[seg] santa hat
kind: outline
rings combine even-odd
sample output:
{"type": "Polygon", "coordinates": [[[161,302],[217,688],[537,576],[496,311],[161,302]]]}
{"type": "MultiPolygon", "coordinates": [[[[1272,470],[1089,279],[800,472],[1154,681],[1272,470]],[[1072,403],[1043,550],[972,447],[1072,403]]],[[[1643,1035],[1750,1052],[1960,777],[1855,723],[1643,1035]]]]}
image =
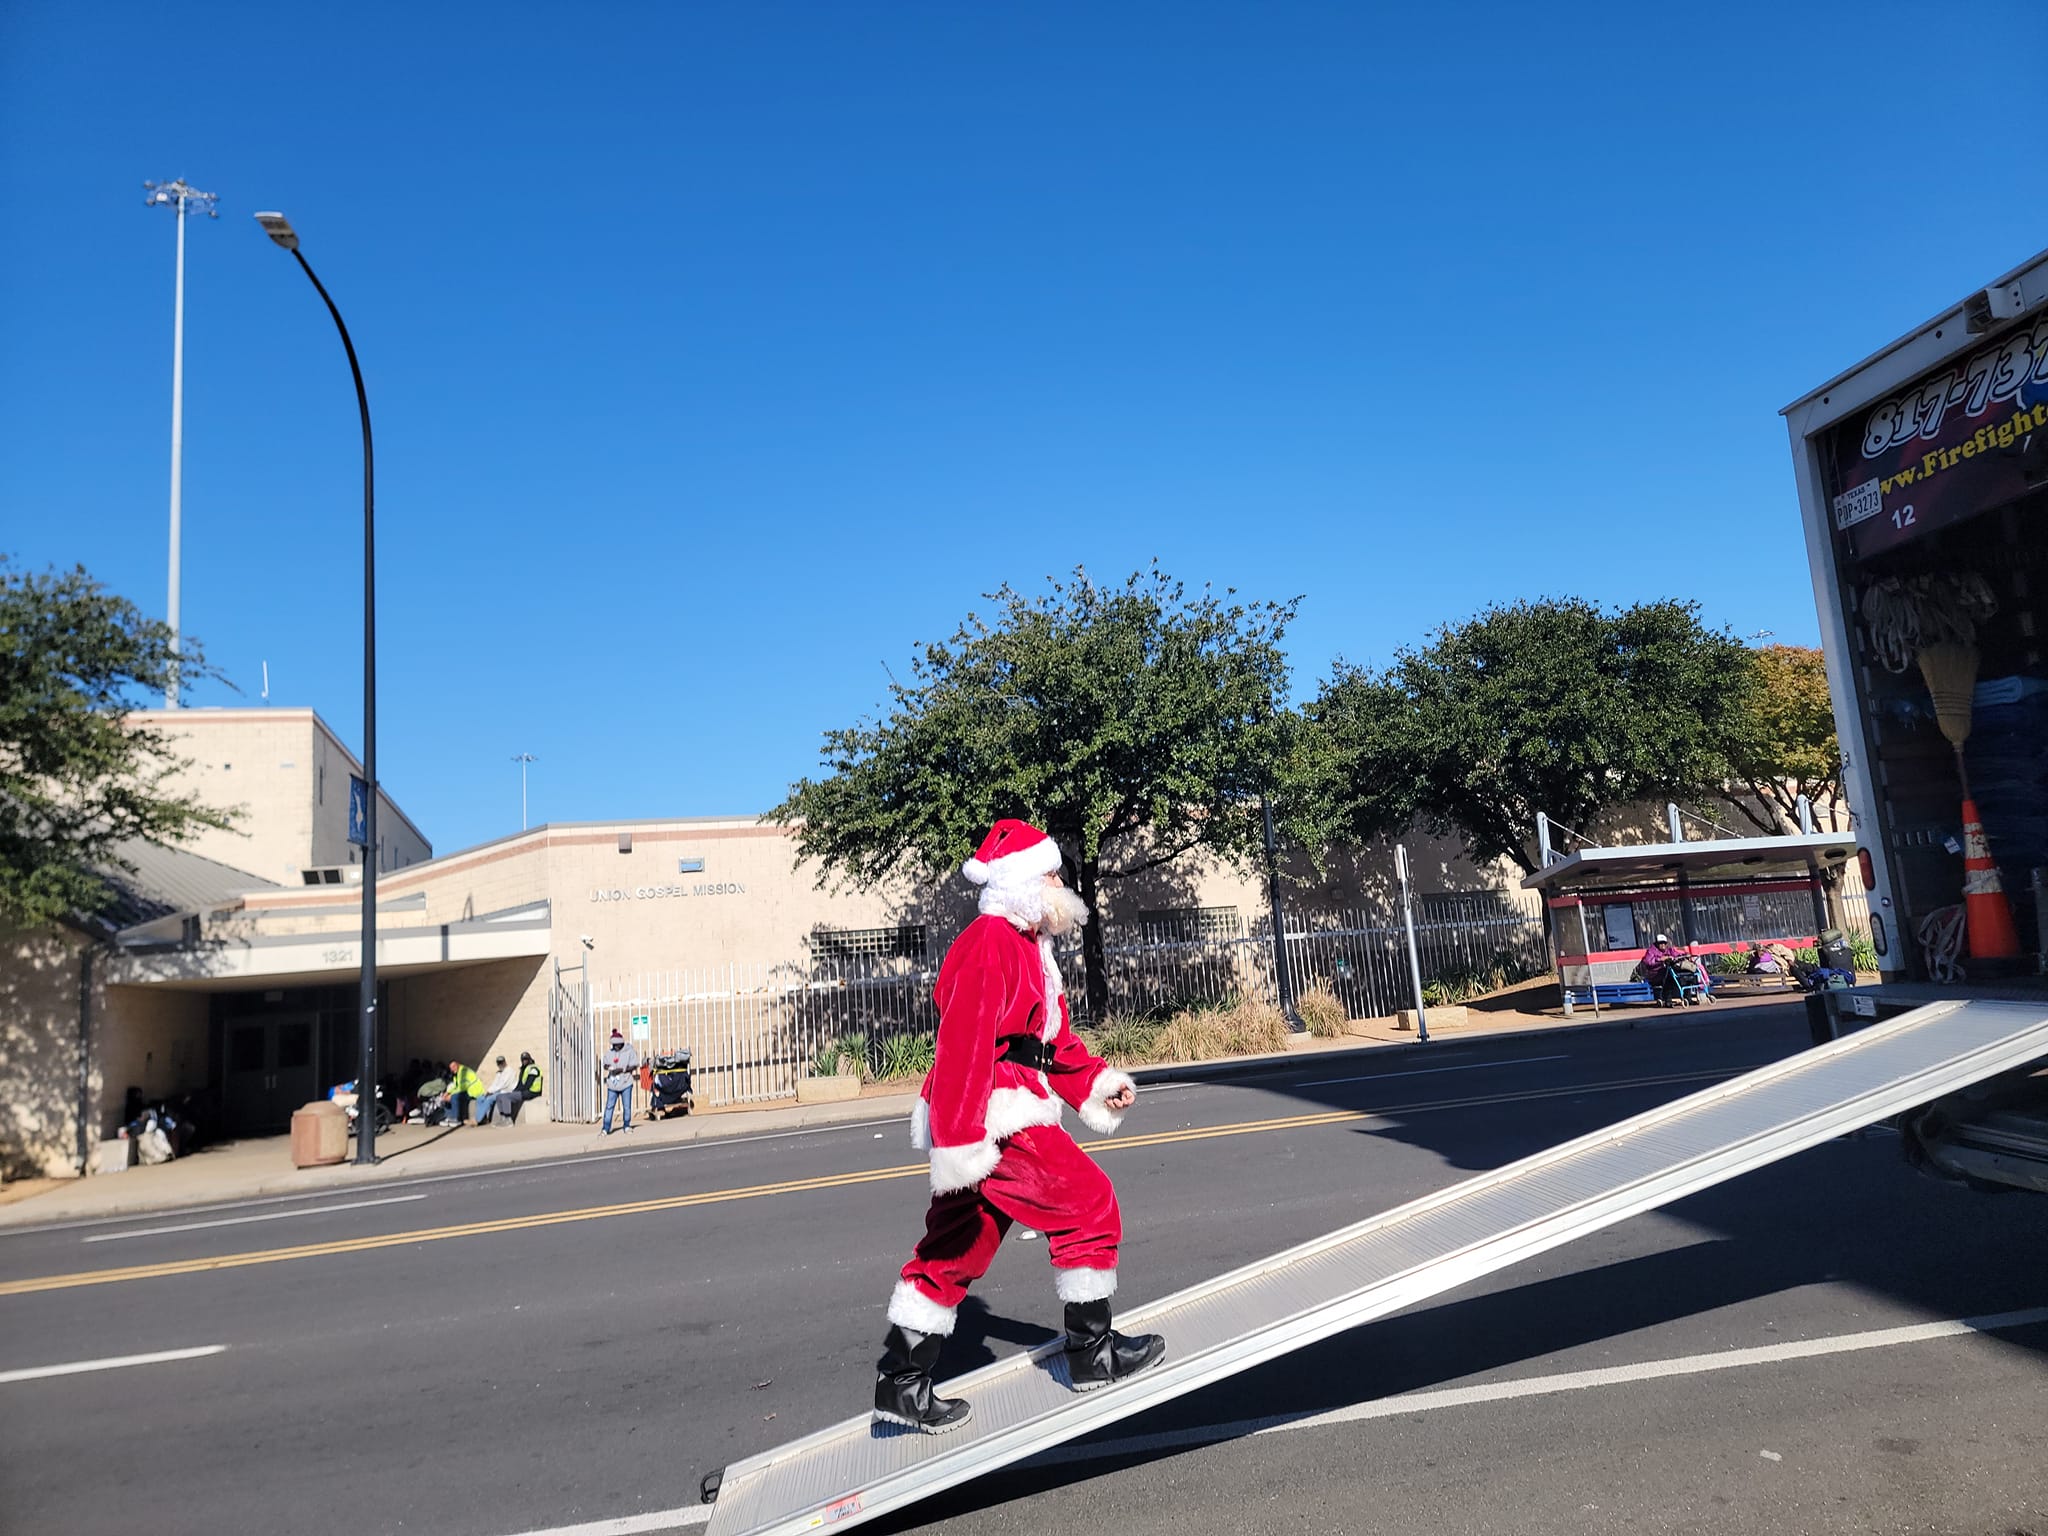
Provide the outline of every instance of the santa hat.
{"type": "Polygon", "coordinates": [[[1052,873],[1061,867],[1062,857],[1059,847],[1044,831],[1021,820],[1006,818],[995,823],[972,858],[963,865],[963,875],[975,885],[1004,882],[1052,873]]]}

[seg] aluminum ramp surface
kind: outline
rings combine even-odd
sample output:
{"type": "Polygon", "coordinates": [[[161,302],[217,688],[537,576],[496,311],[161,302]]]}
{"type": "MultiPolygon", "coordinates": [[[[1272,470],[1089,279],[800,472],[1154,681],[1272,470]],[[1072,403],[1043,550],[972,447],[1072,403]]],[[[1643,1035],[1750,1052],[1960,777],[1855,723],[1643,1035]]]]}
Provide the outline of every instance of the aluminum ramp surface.
{"type": "Polygon", "coordinates": [[[1485,1174],[1118,1317],[1121,1328],[1164,1333],[1169,1351],[1162,1366],[1114,1388],[1077,1395],[1067,1386],[1058,1341],[956,1378],[941,1389],[973,1403],[973,1419],[961,1429],[936,1437],[856,1418],[725,1469],[709,1529],[712,1536],[770,1536],[848,1526],[914,1502],[1369,1320],[2048,1054],[2048,1005],[1973,1000],[1935,1003],[1485,1174]]]}

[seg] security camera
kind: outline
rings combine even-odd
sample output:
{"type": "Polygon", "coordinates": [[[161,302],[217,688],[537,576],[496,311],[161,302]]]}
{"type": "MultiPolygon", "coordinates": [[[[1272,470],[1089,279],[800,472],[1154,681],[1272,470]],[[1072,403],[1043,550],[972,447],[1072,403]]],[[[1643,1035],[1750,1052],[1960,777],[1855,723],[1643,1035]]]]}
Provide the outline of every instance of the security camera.
{"type": "Polygon", "coordinates": [[[579,935],[581,945],[587,949],[594,948],[594,941],[590,935],[579,935]]]}

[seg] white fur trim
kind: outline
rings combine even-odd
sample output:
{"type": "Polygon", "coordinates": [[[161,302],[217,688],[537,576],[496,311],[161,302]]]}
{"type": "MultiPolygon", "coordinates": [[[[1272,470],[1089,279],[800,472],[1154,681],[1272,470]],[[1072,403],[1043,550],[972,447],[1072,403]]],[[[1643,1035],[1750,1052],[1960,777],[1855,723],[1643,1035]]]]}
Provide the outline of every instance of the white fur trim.
{"type": "Polygon", "coordinates": [[[985,884],[993,880],[1004,880],[1044,875],[1060,869],[1062,856],[1058,843],[1047,835],[1039,841],[993,861],[984,861],[974,856],[963,864],[962,873],[972,884],[985,884]]]}
{"type": "Polygon", "coordinates": [[[1078,1107],[1079,1116],[1090,1129],[1104,1135],[1114,1133],[1120,1126],[1124,1112],[1108,1109],[1107,1100],[1127,1087],[1135,1089],[1135,1081],[1126,1073],[1106,1067],[1095,1076],[1088,1096],[1078,1107]]]}
{"type": "Polygon", "coordinates": [[[993,1172],[1001,1158],[1001,1148],[992,1140],[985,1139],[977,1143],[952,1147],[934,1147],[929,1150],[931,1186],[934,1194],[947,1194],[967,1189],[979,1184],[993,1172]]]}
{"type": "Polygon", "coordinates": [[[1041,1040],[1048,1043],[1057,1037],[1060,1029],[1059,999],[1063,994],[1063,983],[1051,938],[1043,933],[1037,938],[1045,989],[1045,1017],[1041,1031],[1041,1040]]]}
{"type": "Polygon", "coordinates": [[[910,1281],[902,1280],[895,1286],[887,1311],[887,1319],[892,1324],[927,1335],[948,1336],[954,1331],[957,1315],[956,1309],[943,1306],[927,1297],[910,1281]]]}
{"type": "Polygon", "coordinates": [[[992,1090],[983,1118],[986,1136],[992,1141],[1000,1142],[1026,1128],[1057,1125],[1061,1120],[1062,1101],[1051,1096],[1043,1073],[1039,1073],[1041,1086],[1047,1086],[1048,1094],[1044,1098],[1024,1087],[1005,1087],[992,1090]]]}
{"type": "Polygon", "coordinates": [[[1119,1274],[1116,1269],[1073,1268],[1054,1270],[1056,1292],[1060,1301],[1068,1303],[1082,1303],[1108,1299],[1116,1293],[1119,1274]]]}
{"type": "Polygon", "coordinates": [[[922,1097],[915,1102],[911,1115],[911,1138],[914,1150],[931,1150],[930,1116],[929,1105],[922,1097]]]}

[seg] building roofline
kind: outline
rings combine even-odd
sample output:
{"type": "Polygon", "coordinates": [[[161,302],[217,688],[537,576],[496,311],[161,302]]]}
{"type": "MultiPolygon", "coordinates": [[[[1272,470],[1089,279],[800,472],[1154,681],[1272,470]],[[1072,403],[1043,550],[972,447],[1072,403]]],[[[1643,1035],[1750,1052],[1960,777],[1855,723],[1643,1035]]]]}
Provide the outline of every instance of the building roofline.
{"type": "MultiPolygon", "coordinates": [[[[170,709],[135,709],[127,712],[130,717],[145,718],[156,724],[187,723],[195,721],[227,721],[275,720],[281,718],[304,718],[326,735],[359,776],[363,774],[363,763],[318,711],[310,706],[201,706],[170,709]]],[[[433,841],[402,808],[386,782],[380,779],[381,800],[431,850],[433,841]]]]}

